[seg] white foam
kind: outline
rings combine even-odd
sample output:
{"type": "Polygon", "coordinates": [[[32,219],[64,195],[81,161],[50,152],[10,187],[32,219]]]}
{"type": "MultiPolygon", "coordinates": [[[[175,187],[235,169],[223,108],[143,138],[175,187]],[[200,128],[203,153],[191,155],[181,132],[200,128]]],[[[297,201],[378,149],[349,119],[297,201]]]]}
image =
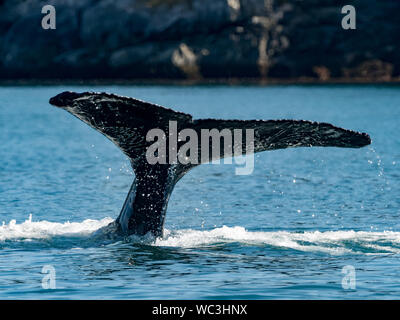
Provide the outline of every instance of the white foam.
{"type": "Polygon", "coordinates": [[[88,219],[81,222],[70,222],[60,223],[45,221],[32,221],[32,215],[30,215],[29,219],[19,224],[15,220],[11,220],[7,225],[4,221],[2,226],[0,226],[0,241],[11,240],[23,240],[46,239],[58,236],[77,237],[87,236],[100,228],[109,224],[113,219],[108,217],[100,220],[96,220],[88,219]]]}
{"type": "Polygon", "coordinates": [[[238,242],[251,245],[265,245],[311,252],[323,252],[331,254],[358,253],[357,249],[353,249],[354,245],[367,249],[379,250],[383,252],[392,253],[400,253],[400,248],[379,245],[380,242],[395,244],[400,244],[400,232],[384,231],[385,232],[345,231],[330,231],[322,232],[316,231],[300,233],[296,232],[279,231],[273,232],[251,232],[242,227],[230,227],[224,226],[210,231],[186,230],[179,230],[173,232],[166,230],[162,239],[157,239],[155,243],[157,246],[190,247],[208,246],[213,244],[238,242]]]}
{"type": "MultiPolygon", "coordinates": [[[[257,232],[249,231],[240,226],[230,227],[224,226],[209,231],[188,229],[170,231],[166,229],[163,237],[153,240],[142,237],[131,237],[132,242],[143,242],[157,246],[192,248],[211,246],[236,242],[246,245],[260,246],[264,245],[277,248],[290,249],[307,252],[319,252],[337,255],[349,253],[376,254],[385,253],[400,254],[400,232],[387,231],[379,232],[355,231],[330,231],[322,232],[318,231],[300,232],[277,231],[273,232],[257,232]]],[[[90,237],[98,230],[110,224],[114,219],[107,217],[99,220],[89,219],[79,222],[68,222],[60,223],[45,221],[32,221],[32,215],[27,220],[19,224],[15,220],[11,220],[7,225],[4,221],[0,229],[0,241],[28,241],[38,239],[47,239],[55,237],[90,237]]]]}

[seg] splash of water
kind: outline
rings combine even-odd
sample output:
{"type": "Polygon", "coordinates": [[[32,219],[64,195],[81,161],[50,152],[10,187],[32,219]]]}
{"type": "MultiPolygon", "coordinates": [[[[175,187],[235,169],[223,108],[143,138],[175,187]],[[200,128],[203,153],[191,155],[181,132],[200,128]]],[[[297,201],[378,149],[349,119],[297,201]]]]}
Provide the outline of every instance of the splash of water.
{"type": "Polygon", "coordinates": [[[389,184],[388,180],[385,174],[385,169],[381,157],[374,148],[370,146],[371,147],[368,147],[367,155],[368,159],[369,166],[370,165],[375,167],[377,171],[377,175],[379,183],[379,188],[380,192],[385,192],[385,189],[389,184]]]}
{"type": "Polygon", "coordinates": [[[155,245],[159,246],[188,247],[208,246],[213,244],[238,242],[251,245],[261,245],[284,249],[292,249],[307,252],[319,252],[331,254],[363,253],[368,254],[391,253],[400,253],[400,232],[384,231],[385,232],[347,231],[331,231],[289,232],[285,231],[267,232],[251,232],[240,226],[232,227],[223,226],[209,231],[185,230],[180,230],[172,232],[167,230],[163,238],[156,240],[155,245]]]}
{"type": "MultiPolygon", "coordinates": [[[[236,243],[243,245],[265,246],[280,250],[290,249],[305,252],[325,253],[334,255],[349,254],[400,254],[400,232],[386,231],[381,232],[359,231],[328,231],[322,232],[318,231],[298,232],[279,231],[269,232],[257,232],[249,231],[240,226],[230,227],[224,226],[207,231],[187,229],[177,230],[165,230],[163,238],[153,239],[146,237],[130,237],[129,240],[134,243],[138,242],[161,247],[172,247],[195,248],[236,243]]],[[[95,232],[109,225],[114,220],[109,217],[98,220],[88,219],[81,222],[68,222],[60,223],[45,221],[33,221],[31,214],[27,220],[19,224],[15,220],[11,220],[7,225],[4,221],[0,229],[0,241],[26,241],[57,238],[74,238],[91,239],[95,232]]]]}
{"type": "Polygon", "coordinates": [[[47,239],[57,236],[74,237],[87,237],[95,231],[113,221],[113,219],[108,217],[98,220],[87,219],[81,222],[68,222],[60,223],[45,221],[32,221],[32,215],[30,214],[28,219],[19,224],[15,220],[11,220],[7,225],[3,220],[2,226],[0,226],[0,241],[11,240],[24,240],[47,239]]]}

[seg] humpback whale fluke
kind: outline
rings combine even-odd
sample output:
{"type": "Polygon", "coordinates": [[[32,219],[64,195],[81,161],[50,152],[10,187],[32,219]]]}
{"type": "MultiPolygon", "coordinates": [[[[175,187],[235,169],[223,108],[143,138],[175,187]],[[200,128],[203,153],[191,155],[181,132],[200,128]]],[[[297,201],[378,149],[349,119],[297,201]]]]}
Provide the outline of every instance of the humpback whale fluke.
{"type": "MultiPolygon", "coordinates": [[[[206,119],[193,120],[191,115],[176,111],[132,98],[119,96],[114,94],[86,92],[82,93],[64,92],[50,99],[51,104],[66,110],[107,137],[119,147],[129,158],[135,173],[135,178],[119,216],[115,222],[119,231],[125,235],[144,235],[150,232],[155,236],[161,236],[163,228],[168,201],[175,185],[181,177],[197,164],[183,164],[179,163],[151,164],[146,160],[146,150],[152,144],[145,139],[149,130],[156,128],[168,131],[169,121],[176,121],[178,129],[189,128],[199,132],[203,129],[254,130],[254,152],[258,152],[293,147],[333,147],[358,148],[371,144],[369,134],[339,128],[327,123],[321,123],[302,120],[228,120],[206,119]]],[[[220,157],[224,157],[224,150],[221,146],[220,157]]],[[[230,152],[227,156],[234,154],[230,152]]]]}

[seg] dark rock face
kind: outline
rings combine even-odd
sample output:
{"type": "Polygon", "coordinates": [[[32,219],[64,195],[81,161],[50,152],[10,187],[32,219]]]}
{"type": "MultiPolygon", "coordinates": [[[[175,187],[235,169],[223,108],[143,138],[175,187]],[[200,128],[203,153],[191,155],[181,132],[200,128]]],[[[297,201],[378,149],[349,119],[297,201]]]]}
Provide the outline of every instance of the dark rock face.
{"type": "Polygon", "coordinates": [[[307,77],[323,80],[334,78],[351,78],[389,81],[400,76],[400,17],[400,0],[352,0],[348,1],[330,0],[319,1],[315,0],[77,0],[31,1],[0,0],[0,79],[32,78],[186,78],[190,79],[244,77],[285,79],[307,77]],[[349,3],[357,9],[357,30],[343,30],[341,26],[341,7],[349,3]],[[50,3],[56,7],[56,30],[45,30],[41,28],[42,7],[50,3]]]}

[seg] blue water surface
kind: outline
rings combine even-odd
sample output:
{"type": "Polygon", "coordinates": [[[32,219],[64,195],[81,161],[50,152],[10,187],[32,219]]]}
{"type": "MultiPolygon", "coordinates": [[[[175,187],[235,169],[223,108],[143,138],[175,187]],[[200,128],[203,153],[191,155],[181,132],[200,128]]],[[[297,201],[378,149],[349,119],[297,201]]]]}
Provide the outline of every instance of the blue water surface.
{"type": "Polygon", "coordinates": [[[50,86],[0,87],[0,299],[379,299],[400,298],[400,138],[400,88],[396,86],[335,86],[50,86]],[[359,149],[317,148],[296,148],[256,154],[254,172],[250,175],[235,175],[235,165],[202,165],[192,170],[177,184],[169,203],[164,237],[155,241],[146,239],[106,240],[96,238],[92,233],[117,217],[134,176],[128,160],[112,142],[65,111],[48,105],[49,98],[65,90],[82,91],[106,91],[138,98],[192,114],[196,118],[276,119],[283,118],[322,121],[371,134],[372,146],[359,149]],[[46,289],[45,272],[50,267],[55,273],[55,289],[46,289]]]}

